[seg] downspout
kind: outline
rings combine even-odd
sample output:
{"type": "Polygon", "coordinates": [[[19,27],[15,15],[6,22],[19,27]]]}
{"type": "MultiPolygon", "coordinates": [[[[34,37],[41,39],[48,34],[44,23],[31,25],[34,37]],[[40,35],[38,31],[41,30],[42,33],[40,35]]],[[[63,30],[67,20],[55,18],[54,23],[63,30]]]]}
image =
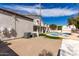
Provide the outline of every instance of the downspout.
{"type": "Polygon", "coordinates": [[[15,21],[15,32],[16,30],[16,19],[17,21],[16,17],[17,16],[14,17],[15,21]]]}
{"type": "Polygon", "coordinates": [[[16,23],[17,19],[15,14],[14,17],[14,28],[17,33],[16,28],[16,23]]]}

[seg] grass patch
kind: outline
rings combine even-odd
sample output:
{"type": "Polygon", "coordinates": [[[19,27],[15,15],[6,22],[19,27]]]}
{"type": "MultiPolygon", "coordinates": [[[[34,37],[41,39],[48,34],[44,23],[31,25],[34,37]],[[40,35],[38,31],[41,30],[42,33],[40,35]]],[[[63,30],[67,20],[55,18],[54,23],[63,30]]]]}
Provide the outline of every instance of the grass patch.
{"type": "Polygon", "coordinates": [[[46,38],[55,39],[62,39],[64,38],[60,37],[49,36],[43,33],[38,35],[41,36],[45,36],[46,38]]]}

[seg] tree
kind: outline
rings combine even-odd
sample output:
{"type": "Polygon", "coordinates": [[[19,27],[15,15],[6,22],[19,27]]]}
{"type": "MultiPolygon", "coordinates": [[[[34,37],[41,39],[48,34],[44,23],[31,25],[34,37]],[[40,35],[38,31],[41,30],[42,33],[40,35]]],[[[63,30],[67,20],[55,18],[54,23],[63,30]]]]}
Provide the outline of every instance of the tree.
{"type": "Polygon", "coordinates": [[[68,19],[68,25],[75,25],[78,29],[79,27],[79,14],[78,16],[72,17],[68,19]]]}
{"type": "Polygon", "coordinates": [[[62,26],[58,26],[58,30],[62,30],[62,26]]]}
{"type": "Polygon", "coordinates": [[[79,15],[75,17],[75,23],[76,21],[75,25],[79,30],[79,15]]]}
{"type": "Polygon", "coordinates": [[[76,23],[74,18],[72,17],[68,19],[68,25],[72,25],[76,23]]]}
{"type": "Polygon", "coordinates": [[[58,25],[52,24],[49,26],[51,28],[49,29],[56,30],[57,26],[58,25]]]}

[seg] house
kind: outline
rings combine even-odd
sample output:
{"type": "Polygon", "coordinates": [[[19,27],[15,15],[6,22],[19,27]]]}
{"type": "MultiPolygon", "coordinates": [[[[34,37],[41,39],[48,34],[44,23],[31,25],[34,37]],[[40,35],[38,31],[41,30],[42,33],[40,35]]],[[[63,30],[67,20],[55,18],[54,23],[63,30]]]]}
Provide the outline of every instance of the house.
{"type": "Polygon", "coordinates": [[[36,15],[27,15],[25,16],[29,17],[33,19],[33,32],[37,34],[38,37],[40,33],[45,33],[49,31],[49,25],[45,24],[44,23],[41,18],[40,16],[36,15]]]}
{"type": "Polygon", "coordinates": [[[0,10],[0,29],[6,28],[10,29],[11,28],[15,29],[16,33],[17,33],[17,37],[22,37],[23,36],[25,32],[33,32],[33,19],[24,15],[19,14],[9,10],[1,9],[0,10]]]}
{"type": "Polygon", "coordinates": [[[41,33],[42,32],[41,23],[42,20],[41,19],[38,15],[27,15],[25,16],[29,17],[33,19],[33,33],[35,33],[37,34],[38,37],[40,32],[41,33]]]}
{"type": "Polygon", "coordinates": [[[62,28],[62,32],[65,33],[72,33],[72,30],[76,30],[76,29],[75,25],[64,25],[62,28]]]}
{"type": "Polygon", "coordinates": [[[37,18],[33,20],[34,24],[34,28],[33,26],[34,32],[37,32],[39,36],[40,33],[44,33],[48,32],[49,28],[49,27],[46,23],[45,25],[41,18],[37,17],[37,18]]]}
{"type": "Polygon", "coordinates": [[[64,25],[62,28],[62,33],[71,33],[71,28],[68,27],[70,26],[64,25]]]}

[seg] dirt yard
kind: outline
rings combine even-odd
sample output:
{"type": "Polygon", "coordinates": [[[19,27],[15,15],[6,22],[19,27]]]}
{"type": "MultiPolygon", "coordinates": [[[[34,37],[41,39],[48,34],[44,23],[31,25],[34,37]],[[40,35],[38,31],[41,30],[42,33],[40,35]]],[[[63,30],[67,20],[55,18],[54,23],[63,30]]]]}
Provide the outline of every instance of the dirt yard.
{"type": "MultiPolygon", "coordinates": [[[[25,38],[18,39],[7,41],[7,42],[11,44],[7,46],[11,49],[13,50],[11,51],[14,51],[17,55],[22,56],[38,56],[40,52],[44,49],[45,49],[50,52],[54,55],[56,56],[60,47],[62,40],[53,39],[49,39],[44,37],[35,37],[37,38],[24,39],[25,38]]],[[[5,49],[6,49],[6,48],[5,47],[5,49]]]]}

